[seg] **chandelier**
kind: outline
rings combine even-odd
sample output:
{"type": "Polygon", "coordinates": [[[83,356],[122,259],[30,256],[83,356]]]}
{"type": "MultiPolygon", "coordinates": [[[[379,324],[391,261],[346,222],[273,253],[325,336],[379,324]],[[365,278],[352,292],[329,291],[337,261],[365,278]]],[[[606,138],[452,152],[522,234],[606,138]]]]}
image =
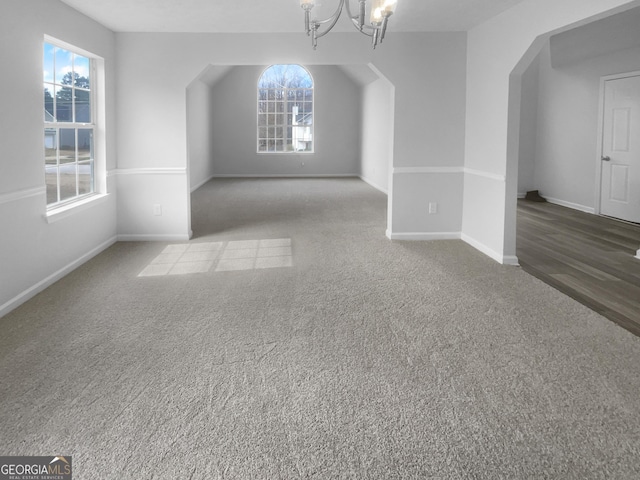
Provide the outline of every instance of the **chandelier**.
{"type": "Polygon", "coordinates": [[[351,0],[339,0],[338,6],[335,12],[328,18],[324,20],[311,20],[311,11],[316,4],[316,0],[300,0],[300,4],[305,13],[305,29],[308,36],[311,36],[313,48],[316,49],[318,38],[322,37],[331,31],[336,24],[341,14],[344,6],[350,19],[356,29],[363,34],[371,37],[373,48],[383,41],[387,28],[389,17],[394,13],[397,4],[397,0],[371,0],[370,19],[370,25],[365,23],[366,9],[367,0],[358,0],[359,8],[357,15],[352,15],[350,6],[351,0]]]}

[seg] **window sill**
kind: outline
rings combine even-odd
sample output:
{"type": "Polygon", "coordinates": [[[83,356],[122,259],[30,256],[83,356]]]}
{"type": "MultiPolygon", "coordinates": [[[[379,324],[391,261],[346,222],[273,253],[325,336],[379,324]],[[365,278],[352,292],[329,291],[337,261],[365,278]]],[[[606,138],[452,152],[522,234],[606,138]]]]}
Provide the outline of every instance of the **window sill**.
{"type": "Polygon", "coordinates": [[[315,153],[314,151],[306,151],[284,152],[271,152],[257,151],[259,152],[255,152],[259,155],[284,155],[288,156],[293,155],[311,155],[315,153]]]}
{"type": "Polygon", "coordinates": [[[94,194],[82,199],[47,211],[45,217],[47,223],[51,224],[94,206],[107,200],[110,194],[94,194]]]}

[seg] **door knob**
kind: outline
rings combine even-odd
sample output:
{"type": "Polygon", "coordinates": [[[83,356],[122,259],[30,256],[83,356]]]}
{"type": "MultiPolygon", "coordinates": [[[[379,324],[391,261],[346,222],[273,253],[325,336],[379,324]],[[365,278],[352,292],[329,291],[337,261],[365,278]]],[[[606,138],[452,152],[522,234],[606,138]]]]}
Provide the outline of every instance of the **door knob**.
{"type": "Polygon", "coordinates": [[[611,160],[612,159],[608,156],[602,156],[601,159],[603,161],[607,161],[607,162],[611,160]]]}

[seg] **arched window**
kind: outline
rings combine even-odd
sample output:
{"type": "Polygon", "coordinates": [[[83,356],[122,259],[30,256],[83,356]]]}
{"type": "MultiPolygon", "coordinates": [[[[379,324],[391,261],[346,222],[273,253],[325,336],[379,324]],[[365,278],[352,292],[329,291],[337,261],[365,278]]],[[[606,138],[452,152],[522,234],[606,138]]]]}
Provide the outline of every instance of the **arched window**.
{"type": "Polygon", "coordinates": [[[271,66],[264,71],[258,82],[258,116],[257,149],[258,153],[280,153],[313,152],[313,80],[307,70],[303,66],[292,64],[279,64],[271,66]]]}

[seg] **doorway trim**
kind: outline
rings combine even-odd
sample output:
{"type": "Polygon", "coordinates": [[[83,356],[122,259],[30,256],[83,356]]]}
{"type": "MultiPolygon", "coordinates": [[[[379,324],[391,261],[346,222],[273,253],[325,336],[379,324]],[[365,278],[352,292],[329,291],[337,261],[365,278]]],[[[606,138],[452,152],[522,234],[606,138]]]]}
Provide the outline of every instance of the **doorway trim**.
{"type": "MultiPolygon", "coordinates": [[[[595,199],[594,212],[597,216],[601,214],[602,186],[601,187],[602,173],[602,157],[603,151],[605,100],[605,87],[607,81],[615,80],[632,77],[640,76],[640,70],[616,74],[606,75],[600,77],[598,120],[597,141],[595,160],[595,199]]],[[[636,258],[640,258],[640,248],[637,253],[636,258]]]]}

